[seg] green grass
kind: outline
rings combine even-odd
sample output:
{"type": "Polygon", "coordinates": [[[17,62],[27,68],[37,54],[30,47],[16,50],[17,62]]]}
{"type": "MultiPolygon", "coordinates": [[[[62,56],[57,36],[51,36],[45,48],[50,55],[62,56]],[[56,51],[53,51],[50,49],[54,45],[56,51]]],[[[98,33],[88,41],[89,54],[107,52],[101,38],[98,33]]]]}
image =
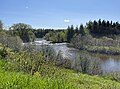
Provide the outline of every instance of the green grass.
{"type": "Polygon", "coordinates": [[[110,52],[114,54],[120,53],[120,48],[118,47],[106,46],[85,46],[85,48],[89,51],[104,51],[105,53],[109,53],[110,52]]]}
{"type": "Polygon", "coordinates": [[[33,76],[29,74],[21,72],[9,71],[5,70],[3,66],[5,62],[1,60],[0,61],[0,89],[119,89],[120,87],[120,83],[115,81],[113,81],[108,77],[93,76],[85,74],[80,73],[76,73],[75,71],[62,68],[56,68],[56,71],[54,75],[50,77],[46,76],[42,76],[38,73],[36,72],[33,76]]]}

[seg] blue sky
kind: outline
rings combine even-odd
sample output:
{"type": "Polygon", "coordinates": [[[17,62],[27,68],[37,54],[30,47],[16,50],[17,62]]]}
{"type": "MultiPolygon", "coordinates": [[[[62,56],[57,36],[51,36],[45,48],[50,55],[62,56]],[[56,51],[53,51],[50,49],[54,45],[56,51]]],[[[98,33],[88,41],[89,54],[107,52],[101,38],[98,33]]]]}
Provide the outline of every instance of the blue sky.
{"type": "Polygon", "coordinates": [[[80,25],[82,23],[84,24],[90,20],[94,20],[103,19],[107,20],[120,21],[120,0],[0,0],[1,5],[0,6],[0,20],[2,20],[4,22],[5,26],[11,26],[12,24],[20,22],[29,24],[33,26],[33,28],[67,28],[67,26],[72,24],[76,26],[76,25],[80,25]]]}

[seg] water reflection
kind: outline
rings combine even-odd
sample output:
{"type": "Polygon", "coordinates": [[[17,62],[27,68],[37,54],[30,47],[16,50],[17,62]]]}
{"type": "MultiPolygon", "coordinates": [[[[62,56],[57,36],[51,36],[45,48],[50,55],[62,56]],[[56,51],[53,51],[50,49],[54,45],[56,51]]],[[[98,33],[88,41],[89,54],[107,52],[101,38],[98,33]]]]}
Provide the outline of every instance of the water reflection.
{"type": "Polygon", "coordinates": [[[110,57],[104,60],[102,58],[101,60],[102,64],[101,62],[102,66],[102,69],[111,71],[115,70],[113,71],[120,71],[120,59],[115,59],[114,57],[110,56],[108,56],[110,57]]]}
{"type": "MultiPolygon", "coordinates": [[[[120,71],[120,55],[114,55],[116,56],[112,55],[99,54],[97,53],[98,54],[85,52],[84,51],[80,51],[72,47],[69,47],[67,43],[58,43],[54,44],[50,43],[51,44],[47,44],[54,49],[57,54],[60,50],[61,51],[64,58],[68,58],[68,59],[72,60],[76,59],[79,55],[80,53],[82,57],[83,56],[86,56],[87,53],[87,57],[89,54],[89,58],[90,56],[92,61],[92,57],[93,58],[97,59],[95,60],[100,59],[101,64],[101,68],[106,71],[120,71]]],[[[36,50],[40,50],[40,49],[45,47],[42,47],[47,45],[45,45],[36,45],[35,48],[36,50]]],[[[40,41],[41,42],[43,41],[41,40],[46,41],[42,39],[37,39],[37,43],[38,42],[40,41]]]]}

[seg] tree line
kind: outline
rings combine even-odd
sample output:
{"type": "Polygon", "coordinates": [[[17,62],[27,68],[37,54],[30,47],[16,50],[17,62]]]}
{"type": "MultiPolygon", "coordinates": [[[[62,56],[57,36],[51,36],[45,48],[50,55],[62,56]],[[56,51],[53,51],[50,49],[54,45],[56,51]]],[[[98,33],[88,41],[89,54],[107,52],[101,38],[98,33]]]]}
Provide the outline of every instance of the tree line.
{"type": "Polygon", "coordinates": [[[103,20],[102,22],[100,18],[97,22],[95,19],[92,23],[92,21],[90,21],[86,24],[87,26],[87,27],[92,35],[97,36],[97,35],[100,36],[105,36],[116,35],[120,34],[120,26],[119,22],[107,21],[103,20]]]}
{"type": "MultiPolygon", "coordinates": [[[[111,37],[115,37],[115,36],[120,34],[120,26],[119,22],[106,21],[104,20],[99,19],[97,22],[96,20],[87,22],[85,26],[84,27],[82,23],[80,26],[73,27],[75,26],[72,25],[67,27],[69,28],[65,29],[60,29],[56,30],[52,29],[36,29],[32,28],[32,26],[28,24],[22,23],[17,23],[12,25],[6,33],[12,36],[19,36],[22,40],[24,42],[30,42],[34,41],[35,38],[43,38],[43,36],[46,40],[50,40],[54,42],[68,42],[70,43],[72,38],[76,35],[82,34],[80,35],[84,36],[85,34],[89,34],[93,36],[94,37],[99,37],[104,36],[111,37]]],[[[3,28],[3,24],[1,20],[0,21],[0,30],[4,29],[3,28]]]]}

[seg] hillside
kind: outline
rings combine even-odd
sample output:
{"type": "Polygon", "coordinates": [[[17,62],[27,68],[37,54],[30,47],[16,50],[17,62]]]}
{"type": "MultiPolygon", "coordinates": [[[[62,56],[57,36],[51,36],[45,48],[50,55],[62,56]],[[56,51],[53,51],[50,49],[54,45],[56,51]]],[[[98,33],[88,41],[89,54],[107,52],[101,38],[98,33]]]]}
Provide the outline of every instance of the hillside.
{"type": "Polygon", "coordinates": [[[29,74],[21,72],[9,71],[7,71],[2,67],[5,62],[2,60],[0,60],[0,88],[3,89],[97,89],[119,89],[120,85],[120,83],[115,81],[108,77],[107,79],[107,77],[93,76],[85,74],[75,72],[75,71],[62,68],[56,68],[57,71],[55,75],[52,75],[52,77],[46,77],[48,76],[43,77],[38,73],[36,72],[33,76],[29,74]]]}

